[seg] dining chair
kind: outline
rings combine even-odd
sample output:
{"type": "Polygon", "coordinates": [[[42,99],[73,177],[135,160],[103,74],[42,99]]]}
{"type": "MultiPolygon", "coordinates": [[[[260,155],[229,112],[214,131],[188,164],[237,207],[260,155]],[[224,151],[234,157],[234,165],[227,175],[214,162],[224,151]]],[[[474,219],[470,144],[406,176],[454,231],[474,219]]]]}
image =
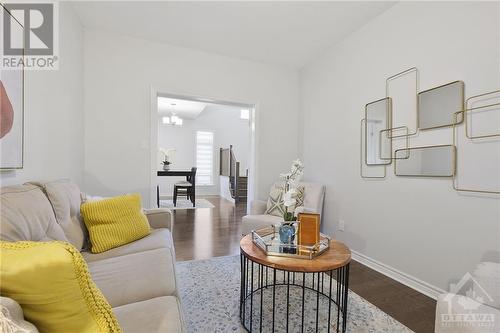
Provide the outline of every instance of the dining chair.
{"type": "Polygon", "coordinates": [[[176,207],[177,201],[177,196],[186,196],[189,201],[190,199],[195,208],[195,183],[197,167],[191,168],[191,172],[190,176],[188,176],[186,181],[181,181],[174,184],[174,192],[173,201],[174,207],[176,207]]]}

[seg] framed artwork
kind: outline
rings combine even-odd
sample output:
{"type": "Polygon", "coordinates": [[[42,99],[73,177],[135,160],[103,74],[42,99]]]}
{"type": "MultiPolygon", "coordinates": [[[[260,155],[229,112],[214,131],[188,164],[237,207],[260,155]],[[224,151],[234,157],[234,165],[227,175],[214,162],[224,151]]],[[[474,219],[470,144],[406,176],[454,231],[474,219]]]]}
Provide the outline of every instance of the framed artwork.
{"type": "MultiPolygon", "coordinates": [[[[0,170],[23,169],[24,153],[24,64],[16,68],[0,68],[0,170]]],[[[23,27],[3,6],[1,6],[0,23],[3,27],[3,20],[10,19],[10,23],[13,37],[14,36],[24,36],[23,27]]],[[[0,45],[2,54],[4,54],[3,45],[0,45]]],[[[20,42],[24,45],[23,37],[20,42]]]]}
{"type": "Polygon", "coordinates": [[[320,214],[306,213],[300,213],[298,216],[298,244],[301,245],[307,245],[312,246],[317,244],[320,240],[320,214]]]}

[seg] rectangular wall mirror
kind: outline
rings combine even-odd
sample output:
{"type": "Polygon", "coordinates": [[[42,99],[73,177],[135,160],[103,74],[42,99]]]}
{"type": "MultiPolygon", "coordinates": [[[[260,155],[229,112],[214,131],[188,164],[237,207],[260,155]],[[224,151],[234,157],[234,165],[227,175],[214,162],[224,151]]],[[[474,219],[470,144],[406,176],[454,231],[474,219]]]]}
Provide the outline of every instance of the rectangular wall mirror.
{"type": "Polygon", "coordinates": [[[456,156],[456,149],[454,145],[442,145],[438,146],[416,147],[412,148],[395,150],[395,175],[400,176],[429,177],[451,177],[455,174],[456,156]]]}
{"type": "MultiPolygon", "coordinates": [[[[464,110],[464,81],[456,81],[418,93],[418,117],[419,129],[423,130],[442,127],[452,126],[454,121],[454,113],[464,110]]],[[[457,123],[461,123],[464,115],[460,114],[457,119],[457,123]]]]}
{"type": "Polygon", "coordinates": [[[365,126],[364,130],[365,144],[365,163],[368,165],[386,165],[391,163],[391,160],[382,159],[382,156],[391,156],[392,145],[392,141],[389,135],[380,135],[380,131],[391,128],[392,106],[392,99],[389,97],[369,103],[365,106],[365,126]]]}

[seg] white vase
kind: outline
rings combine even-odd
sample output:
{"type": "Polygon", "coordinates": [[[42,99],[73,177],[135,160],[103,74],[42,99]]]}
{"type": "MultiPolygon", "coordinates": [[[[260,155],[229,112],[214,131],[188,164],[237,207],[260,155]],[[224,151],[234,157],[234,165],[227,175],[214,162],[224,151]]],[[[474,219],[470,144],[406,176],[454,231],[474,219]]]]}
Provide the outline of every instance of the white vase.
{"type": "Polygon", "coordinates": [[[168,171],[170,169],[170,165],[164,164],[163,165],[163,169],[164,171],[168,171]]]}

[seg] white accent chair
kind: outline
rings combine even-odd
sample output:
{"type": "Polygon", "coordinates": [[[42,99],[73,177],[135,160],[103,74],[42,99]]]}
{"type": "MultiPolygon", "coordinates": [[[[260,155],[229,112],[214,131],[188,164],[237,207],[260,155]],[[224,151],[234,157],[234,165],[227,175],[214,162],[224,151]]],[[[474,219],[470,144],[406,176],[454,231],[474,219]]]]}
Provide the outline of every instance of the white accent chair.
{"type": "Polygon", "coordinates": [[[455,292],[463,293],[464,289],[470,293],[467,295],[462,295],[454,293],[448,293],[442,294],[437,298],[435,329],[435,333],[496,333],[500,332],[500,263],[486,262],[481,262],[472,274],[467,274],[457,285],[455,292]]]}
{"type": "MultiPolygon", "coordinates": [[[[282,217],[266,214],[265,213],[267,206],[267,201],[255,200],[250,203],[250,214],[242,217],[242,234],[245,235],[249,234],[253,230],[260,229],[269,226],[274,225],[278,226],[283,219],[282,217]]],[[[306,212],[317,213],[322,214],[323,206],[325,191],[325,186],[318,183],[302,182],[298,185],[304,187],[304,207],[306,212]]]]}

